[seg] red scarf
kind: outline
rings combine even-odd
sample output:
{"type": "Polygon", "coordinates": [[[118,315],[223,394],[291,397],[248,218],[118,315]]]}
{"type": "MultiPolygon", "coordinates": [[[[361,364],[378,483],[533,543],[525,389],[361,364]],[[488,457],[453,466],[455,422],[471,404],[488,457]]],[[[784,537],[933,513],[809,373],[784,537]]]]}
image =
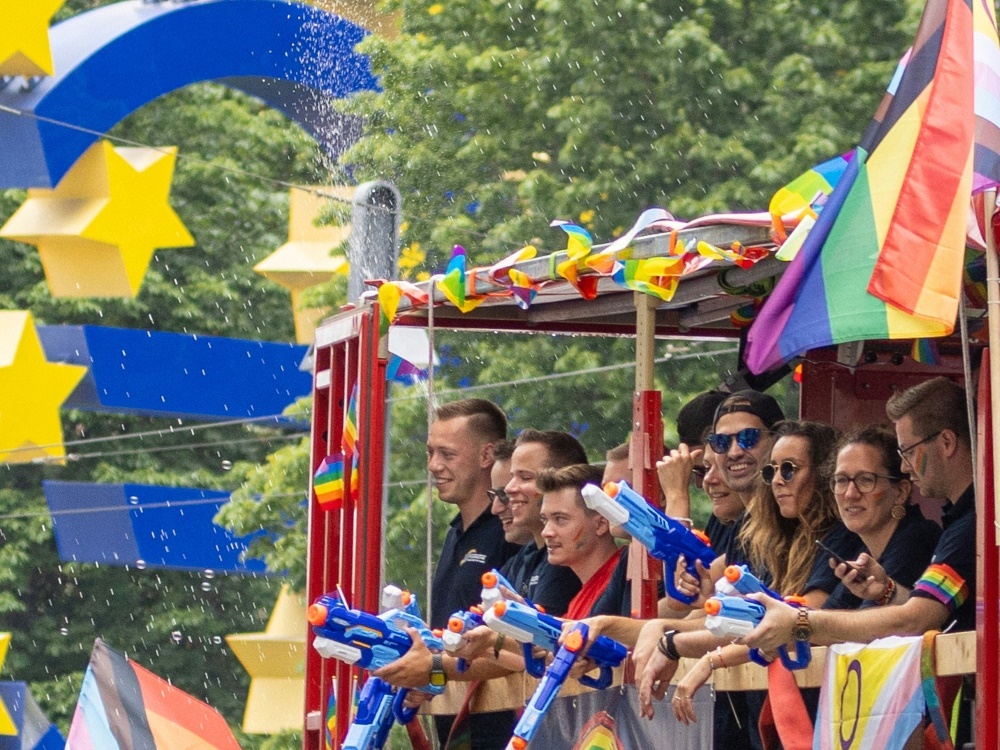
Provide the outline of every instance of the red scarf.
{"type": "Polygon", "coordinates": [[[593,606],[599,597],[606,589],[625,547],[620,547],[582,587],[576,596],[570,602],[564,618],[570,620],[578,620],[588,617],[593,606]]]}

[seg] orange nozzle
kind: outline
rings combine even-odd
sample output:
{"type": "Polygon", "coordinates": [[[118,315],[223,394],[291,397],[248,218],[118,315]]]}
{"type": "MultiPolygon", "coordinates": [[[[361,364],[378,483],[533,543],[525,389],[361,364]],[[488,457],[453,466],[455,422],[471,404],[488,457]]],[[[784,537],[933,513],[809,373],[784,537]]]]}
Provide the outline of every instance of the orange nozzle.
{"type": "Polygon", "coordinates": [[[584,646],[584,640],[582,634],[578,631],[574,630],[568,634],[563,645],[572,653],[576,653],[584,646]]]}
{"type": "Polygon", "coordinates": [[[493,606],[493,611],[496,616],[502,616],[506,613],[507,605],[505,601],[498,601],[493,606]]]}
{"type": "Polygon", "coordinates": [[[713,616],[718,614],[721,610],[722,603],[717,599],[713,598],[709,598],[704,604],[704,608],[707,614],[713,616]]]}
{"type": "Polygon", "coordinates": [[[785,602],[791,604],[795,604],[801,606],[807,606],[807,601],[803,596],[797,595],[792,595],[784,597],[785,602]]]}
{"type": "Polygon", "coordinates": [[[497,585],[498,581],[497,575],[490,570],[482,575],[481,580],[485,588],[492,588],[497,585]]]}
{"type": "Polygon", "coordinates": [[[702,531],[695,529],[691,529],[692,533],[700,540],[707,545],[711,547],[711,542],[708,536],[702,531]]]}
{"type": "Polygon", "coordinates": [[[440,638],[444,632],[440,629],[432,629],[432,634],[436,637],[440,638]]]}
{"type": "Polygon", "coordinates": [[[404,591],[401,598],[404,606],[408,606],[411,603],[412,599],[410,592],[404,591]]]}
{"type": "Polygon", "coordinates": [[[538,611],[544,614],[546,611],[544,606],[540,604],[536,604],[535,606],[538,611]]]}
{"type": "Polygon", "coordinates": [[[455,633],[459,633],[463,630],[464,624],[460,618],[454,617],[449,619],[448,624],[448,630],[455,633]]]}
{"type": "Polygon", "coordinates": [[[515,750],[524,750],[527,746],[527,741],[521,737],[513,736],[510,742],[511,746],[515,750]]]}
{"type": "Polygon", "coordinates": [[[730,565],[725,569],[724,574],[725,579],[731,584],[737,582],[742,576],[742,571],[738,566],[730,565]]]}
{"type": "Polygon", "coordinates": [[[482,615],[483,611],[481,607],[477,605],[474,605],[470,607],[469,611],[473,613],[478,615],[482,615]]]}
{"type": "Polygon", "coordinates": [[[619,488],[617,484],[613,482],[609,482],[604,485],[603,490],[609,497],[615,497],[619,492],[619,488]]]}
{"type": "Polygon", "coordinates": [[[321,604],[314,603],[307,608],[307,619],[309,623],[315,626],[320,626],[325,624],[328,613],[327,607],[321,604]]]}

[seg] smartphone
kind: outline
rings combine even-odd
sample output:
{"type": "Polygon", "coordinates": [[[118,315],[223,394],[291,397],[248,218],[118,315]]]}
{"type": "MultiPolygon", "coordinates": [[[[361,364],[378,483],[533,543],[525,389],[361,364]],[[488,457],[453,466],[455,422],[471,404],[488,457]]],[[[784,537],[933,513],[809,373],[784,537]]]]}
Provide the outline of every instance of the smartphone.
{"type": "Polygon", "coordinates": [[[839,564],[844,564],[849,567],[858,570],[857,566],[843,558],[835,552],[824,545],[818,538],[815,542],[818,547],[824,551],[827,555],[835,560],[839,564]]]}

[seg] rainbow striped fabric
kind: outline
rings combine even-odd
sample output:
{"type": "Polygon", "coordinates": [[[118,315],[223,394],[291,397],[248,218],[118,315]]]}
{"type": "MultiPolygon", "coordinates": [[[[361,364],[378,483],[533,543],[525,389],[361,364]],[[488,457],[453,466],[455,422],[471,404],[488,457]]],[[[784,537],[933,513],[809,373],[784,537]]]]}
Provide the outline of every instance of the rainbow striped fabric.
{"type": "Polygon", "coordinates": [[[937,601],[947,608],[949,612],[954,612],[965,602],[969,595],[969,588],[967,582],[950,566],[943,564],[932,564],[914,585],[914,591],[920,591],[937,601]]]}
{"type": "Polygon", "coordinates": [[[359,452],[357,448],[358,426],[358,403],[359,387],[356,382],[352,389],[351,394],[345,414],[345,420],[342,435],[342,454],[344,458],[345,469],[348,462],[350,463],[350,492],[354,495],[358,492],[359,484],[359,452]]]}
{"type": "Polygon", "coordinates": [[[897,70],[885,98],[814,225],[749,332],[745,360],[754,373],[770,370],[810,349],[853,340],[919,338],[948,335],[953,330],[961,287],[970,196],[973,190],[1000,184],[1000,104],[1000,54],[992,5],[978,0],[930,0],[926,5],[914,45],[897,70]]]}
{"type": "Polygon", "coordinates": [[[344,462],[342,453],[336,453],[325,457],[321,462],[314,474],[313,483],[314,494],[321,509],[331,511],[342,507],[344,496],[344,462]]]}

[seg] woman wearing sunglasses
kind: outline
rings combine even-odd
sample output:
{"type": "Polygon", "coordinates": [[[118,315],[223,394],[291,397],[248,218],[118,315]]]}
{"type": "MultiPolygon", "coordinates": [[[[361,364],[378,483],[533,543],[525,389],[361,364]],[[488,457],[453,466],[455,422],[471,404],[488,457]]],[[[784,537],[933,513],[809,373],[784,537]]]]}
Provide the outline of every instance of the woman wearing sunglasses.
{"type": "MultiPolygon", "coordinates": [[[[902,471],[895,432],[885,427],[871,426],[855,432],[841,440],[834,458],[830,484],[845,526],[861,537],[864,547],[856,561],[848,564],[844,570],[844,579],[827,600],[825,609],[850,609],[888,604],[894,597],[896,585],[911,588],[927,567],[942,530],[937,524],[923,517],[919,507],[909,502],[911,484],[902,471]],[[874,579],[863,574],[871,561],[878,561],[893,583],[887,591],[881,583],[873,587],[874,579]]],[[[832,557],[830,567],[839,563],[832,557]]]]}
{"type": "MultiPolygon", "coordinates": [[[[826,556],[818,557],[817,539],[845,559],[854,559],[862,541],[840,522],[826,467],[837,437],[832,427],[817,422],[783,421],[774,426],[773,433],[775,439],[768,462],[761,467],[760,474],[765,490],[756,494],[750,503],[747,518],[739,533],[739,541],[752,571],[772,588],[785,595],[801,595],[810,608],[820,608],[840,583],[828,565],[826,556]]],[[[686,724],[696,720],[691,697],[709,678],[714,670],[748,662],[750,653],[746,647],[734,644],[716,648],[706,653],[677,685],[671,704],[677,719],[686,724]]],[[[683,646],[685,641],[703,640],[705,635],[697,633],[677,633],[674,644],[683,646]]]]}

